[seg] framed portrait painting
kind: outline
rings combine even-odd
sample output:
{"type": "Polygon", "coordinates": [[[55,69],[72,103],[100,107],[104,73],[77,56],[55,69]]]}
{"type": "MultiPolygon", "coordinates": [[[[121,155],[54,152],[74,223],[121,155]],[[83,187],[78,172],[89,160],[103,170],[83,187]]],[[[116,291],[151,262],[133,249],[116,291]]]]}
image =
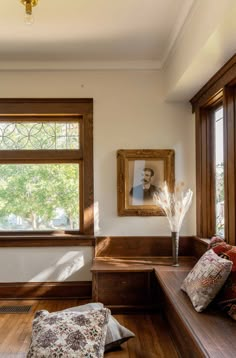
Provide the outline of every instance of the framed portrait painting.
{"type": "Polygon", "coordinates": [[[170,189],[174,189],[174,163],[175,155],[174,150],[170,149],[158,150],[143,150],[117,150],[117,189],[118,211],[118,215],[123,216],[160,216],[164,215],[162,211],[155,203],[154,198],[163,182],[166,181],[170,189]]]}

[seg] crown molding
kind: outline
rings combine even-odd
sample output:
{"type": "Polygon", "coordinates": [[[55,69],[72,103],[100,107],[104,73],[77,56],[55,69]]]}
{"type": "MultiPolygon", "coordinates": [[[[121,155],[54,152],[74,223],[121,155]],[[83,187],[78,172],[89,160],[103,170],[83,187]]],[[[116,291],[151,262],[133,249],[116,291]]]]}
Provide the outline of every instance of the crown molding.
{"type": "Polygon", "coordinates": [[[192,16],[197,6],[198,0],[186,0],[181,12],[180,13],[179,17],[178,17],[175,25],[173,28],[169,38],[169,42],[168,46],[167,46],[161,61],[161,67],[163,67],[168,59],[169,56],[171,56],[176,44],[181,36],[183,31],[184,31],[184,25],[185,25],[187,21],[191,21],[192,16]]]}
{"type": "Polygon", "coordinates": [[[65,71],[88,70],[150,70],[157,70],[161,69],[161,61],[153,61],[149,60],[145,61],[140,61],[102,61],[98,62],[94,61],[83,61],[85,62],[77,61],[15,61],[0,61],[0,71],[10,71],[14,70],[35,71],[45,70],[56,71],[65,71]]]}

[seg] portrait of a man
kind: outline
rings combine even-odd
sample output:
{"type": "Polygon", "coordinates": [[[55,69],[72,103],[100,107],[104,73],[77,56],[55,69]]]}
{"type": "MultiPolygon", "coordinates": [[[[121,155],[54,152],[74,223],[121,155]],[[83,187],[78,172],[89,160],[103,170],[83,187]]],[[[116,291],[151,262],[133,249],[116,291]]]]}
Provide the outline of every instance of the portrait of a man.
{"type": "Polygon", "coordinates": [[[133,161],[129,161],[129,192],[128,190],[129,198],[129,205],[136,206],[155,205],[154,195],[158,192],[158,188],[159,188],[164,179],[163,174],[164,170],[163,165],[163,161],[153,160],[137,160],[133,161]]]}
{"type": "Polygon", "coordinates": [[[154,177],[154,170],[151,168],[145,167],[142,171],[140,180],[141,184],[132,187],[129,193],[132,199],[132,203],[135,204],[135,202],[138,203],[143,203],[147,205],[149,204],[152,205],[154,204],[154,194],[158,192],[158,190],[157,186],[152,184],[152,181],[154,177]]]}

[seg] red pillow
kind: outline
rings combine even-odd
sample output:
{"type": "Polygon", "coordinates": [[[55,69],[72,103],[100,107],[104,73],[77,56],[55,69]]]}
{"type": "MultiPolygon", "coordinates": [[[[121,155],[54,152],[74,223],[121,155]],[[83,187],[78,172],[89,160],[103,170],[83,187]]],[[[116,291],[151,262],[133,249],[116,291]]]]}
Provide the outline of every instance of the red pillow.
{"type": "Polygon", "coordinates": [[[212,247],[212,250],[219,256],[224,256],[225,253],[232,249],[232,245],[230,245],[225,242],[220,242],[222,243],[219,243],[212,247]]]}

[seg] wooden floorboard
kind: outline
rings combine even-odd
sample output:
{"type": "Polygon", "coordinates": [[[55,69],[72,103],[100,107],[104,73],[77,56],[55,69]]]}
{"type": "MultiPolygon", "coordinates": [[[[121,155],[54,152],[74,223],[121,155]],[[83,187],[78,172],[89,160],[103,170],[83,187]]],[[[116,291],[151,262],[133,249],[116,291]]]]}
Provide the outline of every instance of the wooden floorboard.
{"type": "MultiPolygon", "coordinates": [[[[120,323],[134,332],[136,337],[123,344],[121,349],[111,352],[105,354],[105,358],[177,358],[178,356],[171,338],[167,327],[160,314],[149,314],[133,313],[131,314],[118,314],[114,316],[120,323]]],[[[45,309],[50,312],[63,310],[63,309],[87,303],[89,301],[75,300],[30,300],[12,301],[0,301],[0,306],[7,305],[32,305],[32,309],[29,313],[7,314],[0,314],[0,358],[25,358],[30,342],[32,323],[34,315],[37,310],[45,309]]]]}

